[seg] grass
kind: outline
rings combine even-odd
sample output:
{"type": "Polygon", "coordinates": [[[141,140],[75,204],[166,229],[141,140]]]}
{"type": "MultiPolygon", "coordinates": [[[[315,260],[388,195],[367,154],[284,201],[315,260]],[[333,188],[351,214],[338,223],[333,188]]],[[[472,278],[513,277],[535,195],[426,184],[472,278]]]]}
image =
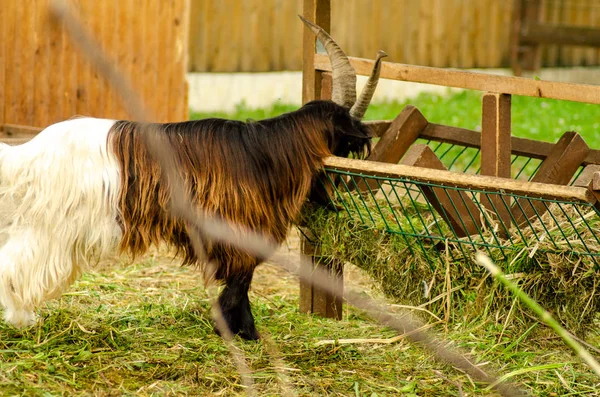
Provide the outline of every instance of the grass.
{"type": "MultiPolygon", "coordinates": [[[[86,274],[65,294],[39,310],[41,323],[28,329],[18,330],[0,322],[0,395],[52,396],[57,395],[129,395],[150,396],[167,395],[236,396],[245,394],[237,371],[224,344],[213,332],[209,312],[210,290],[203,289],[200,274],[191,268],[182,268],[163,251],[158,250],[133,264],[112,261],[100,270],[86,274]]],[[[298,280],[267,263],[258,269],[250,295],[260,333],[270,336],[258,343],[234,342],[246,357],[259,395],[278,396],[283,394],[280,371],[284,373],[294,391],[301,396],[460,396],[459,387],[468,395],[495,395],[456,370],[432,359],[430,353],[403,340],[392,344],[359,344],[314,346],[318,341],[343,338],[391,338],[394,332],[375,323],[358,310],[346,306],[343,321],[334,321],[298,313],[298,280]],[[281,369],[273,358],[273,349],[284,363],[281,369]]],[[[533,324],[522,333],[504,326],[515,318],[509,313],[503,319],[484,315],[476,319],[462,319],[458,316],[435,329],[452,345],[472,354],[483,368],[497,370],[535,396],[596,395],[600,382],[556,337],[540,324],[533,324]]],[[[517,135],[555,141],[562,132],[572,128],[579,130],[591,146],[598,148],[597,130],[600,111],[594,106],[514,97],[513,131],[517,135]]],[[[430,121],[476,129],[480,121],[480,95],[466,92],[447,98],[424,94],[412,101],[430,121]]],[[[296,108],[282,105],[256,110],[240,105],[235,114],[193,114],[195,118],[213,116],[241,119],[270,117],[296,108]]],[[[380,296],[367,275],[352,266],[346,266],[345,283],[371,295],[380,296]]],[[[405,104],[391,103],[372,106],[366,116],[371,119],[394,118],[405,104]]],[[[586,340],[595,346],[600,343],[599,332],[592,332],[586,340]]],[[[463,299],[469,304],[468,298],[454,295],[453,299],[463,299]]]]}
{"type": "MultiPolygon", "coordinates": [[[[177,267],[163,254],[157,254],[133,265],[109,267],[97,273],[85,275],[68,293],[41,310],[43,322],[23,332],[0,324],[0,394],[5,395],[215,395],[232,396],[245,394],[238,374],[222,341],[213,333],[208,311],[209,294],[201,285],[199,274],[194,269],[177,267]]],[[[357,310],[346,308],[342,322],[298,314],[298,288],[296,279],[270,265],[266,265],[258,270],[251,298],[260,331],[269,335],[268,341],[256,343],[236,342],[249,364],[259,395],[281,396],[283,389],[269,346],[274,345],[285,366],[284,372],[296,393],[302,396],[324,395],[333,396],[458,396],[458,383],[468,395],[496,395],[482,385],[474,384],[463,374],[432,359],[429,353],[403,340],[390,345],[364,344],[314,346],[320,340],[343,338],[391,338],[395,333],[378,325],[357,310]]],[[[570,392],[588,392],[595,387],[595,377],[549,334],[529,332],[521,336],[509,332],[501,333],[502,325],[488,321],[476,324],[455,324],[446,331],[450,343],[479,357],[484,369],[497,368],[538,395],[560,395],[570,392]]],[[[372,294],[365,278],[355,270],[347,269],[348,282],[372,294]]]]}

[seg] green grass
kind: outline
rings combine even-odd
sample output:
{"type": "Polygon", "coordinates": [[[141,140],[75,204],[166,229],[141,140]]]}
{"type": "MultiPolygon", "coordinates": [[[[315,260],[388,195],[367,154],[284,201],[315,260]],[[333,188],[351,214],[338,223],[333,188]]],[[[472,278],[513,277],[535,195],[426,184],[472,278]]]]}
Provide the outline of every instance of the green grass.
{"type": "MultiPolygon", "coordinates": [[[[33,396],[62,395],[215,395],[232,396],[245,394],[239,375],[222,340],[214,334],[208,313],[209,298],[195,269],[178,267],[162,257],[156,256],[126,267],[110,268],[96,274],[87,274],[61,299],[53,301],[40,311],[42,323],[22,331],[0,324],[0,394],[33,396]]],[[[259,395],[280,396],[283,389],[272,352],[273,348],[282,361],[288,386],[301,396],[458,396],[458,383],[468,395],[496,395],[479,384],[474,384],[459,371],[435,361],[428,352],[403,340],[393,344],[361,344],[314,346],[320,340],[346,338],[391,338],[395,333],[382,327],[352,308],[346,308],[342,322],[299,314],[297,280],[270,266],[259,268],[251,296],[259,330],[270,335],[267,341],[254,343],[235,341],[252,370],[252,377],[259,395]]],[[[446,331],[449,343],[475,355],[486,370],[493,368],[517,381],[536,395],[562,395],[569,392],[586,393],[593,389],[596,378],[556,340],[539,326],[522,336],[502,331],[502,324],[490,320],[474,324],[454,324],[446,331]]],[[[347,273],[354,280],[361,280],[354,270],[347,273]]],[[[366,293],[370,288],[359,285],[366,293]]]]}

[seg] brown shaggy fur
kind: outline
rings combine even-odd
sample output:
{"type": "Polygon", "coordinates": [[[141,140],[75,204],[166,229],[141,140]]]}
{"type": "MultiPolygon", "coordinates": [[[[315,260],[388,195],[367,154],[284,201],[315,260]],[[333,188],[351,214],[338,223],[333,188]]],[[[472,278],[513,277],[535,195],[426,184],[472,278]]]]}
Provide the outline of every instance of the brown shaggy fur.
{"type": "MultiPolygon", "coordinates": [[[[177,157],[175,162],[185,182],[187,193],[195,205],[227,220],[270,236],[278,243],[282,242],[308,194],[314,177],[322,167],[324,158],[332,154],[347,156],[351,151],[361,152],[369,142],[366,127],[357,120],[350,118],[347,110],[329,101],[314,101],[296,111],[269,120],[244,122],[214,119],[155,125],[157,129],[167,137],[177,157]]],[[[142,140],[139,122],[118,121],[109,133],[109,143],[121,166],[121,197],[119,206],[124,234],[120,248],[135,255],[144,253],[150,245],[165,242],[179,250],[185,264],[194,264],[198,262],[183,222],[169,215],[169,188],[161,181],[159,165],[150,156],[142,140]]],[[[217,266],[216,279],[227,280],[232,277],[251,278],[255,267],[262,261],[227,244],[216,242],[205,245],[207,259],[217,266]]]]}

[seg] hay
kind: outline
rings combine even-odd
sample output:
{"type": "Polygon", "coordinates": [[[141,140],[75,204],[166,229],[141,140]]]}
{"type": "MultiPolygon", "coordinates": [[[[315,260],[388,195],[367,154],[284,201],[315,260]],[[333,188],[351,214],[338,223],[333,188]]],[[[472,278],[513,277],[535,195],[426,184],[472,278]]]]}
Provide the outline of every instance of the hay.
{"type": "MultiPolygon", "coordinates": [[[[503,328],[512,327],[526,328],[532,325],[533,315],[519,304],[510,293],[490,278],[484,269],[475,264],[473,244],[494,242],[506,248],[492,247],[483,251],[496,260],[499,266],[531,296],[539,302],[571,331],[583,336],[593,325],[593,320],[600,309],[600,294],[596,293],[600,278],[595,257],[576,253],[583,244],[588,252],[600,252],[600,244],[592,231],[599,222],[597,213],[588,209],[551,206],[549,211],[531,223],[530,227],[518,230],[511,229],[510,236],[500,237],[495,224],[481,235],[462,239],[470,244],[460,244],[441,239],[409,236],[387,232],[383,224],[375,218],[375,226],[367,226],[344,211],[338,213],[321,209],[307,208],[303,211],[302,224],[312,232],[321,248],[322,255],[355,264],[369,274],[383,293],[394,302],[422,307],[453,322],[470,322],[478,319],[500,324],[503,328]]],[[[436,216],[422,206],[419,216],[426,222],[433,223],[436,216]]],[[[408,225],[414,222],[417,215],[410,215],[398,220],[408,225]]],[[[375,207],[377,203],[371,202],[367,205],[375,207]]]]}

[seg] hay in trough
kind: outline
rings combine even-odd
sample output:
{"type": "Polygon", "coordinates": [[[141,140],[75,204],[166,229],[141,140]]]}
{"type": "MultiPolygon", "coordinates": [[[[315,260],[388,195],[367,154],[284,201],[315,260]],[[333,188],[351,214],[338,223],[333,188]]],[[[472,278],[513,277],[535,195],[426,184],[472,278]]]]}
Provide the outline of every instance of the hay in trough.
{"type": "Polygon", "coordinates": [[[490,277],[486,271],[474,262],[474,253],[479,249],[491,256],[497,263],[522,289],[539,302],[571,331],[582,335],[593,326],[593,320],[600,308],[598,257],[592,254],[600,252],[599,240],[593,231],[600,222],[597,212],[590,207],[571,205],[550,204],[548,211],[522,228],[513,227],[508,235],[499,233],[497,224],[492,224],[478,235],[465,237],[458,240],[449,237],[449,228],[429,206],[412,199],[407,204],[406,196],[395,204],[385,203],[375,199],[364,200],[364,208],[355,207],[355,212],[360,211],[372,221],[363,223],[353,212],[306,208],[302,220],[304,226],[314,235],[324,257],[352,263],[366,271],[384,294],[394,302],[422,307],[447,320],[458,322],[470,322],[478,319],[497,322],[505,327],[529,327],[535,319],[512,295],[490,277]],[[385,213],[380,210],[385,204],[403,208],[396,217],[402,229],[414,233],[392,233],[382,217],[385,213]],[[436,225],[428,234],[418,230],[416,224],[436,225]],[[442,232],[436,238],[434,231],[442,232]]]}

